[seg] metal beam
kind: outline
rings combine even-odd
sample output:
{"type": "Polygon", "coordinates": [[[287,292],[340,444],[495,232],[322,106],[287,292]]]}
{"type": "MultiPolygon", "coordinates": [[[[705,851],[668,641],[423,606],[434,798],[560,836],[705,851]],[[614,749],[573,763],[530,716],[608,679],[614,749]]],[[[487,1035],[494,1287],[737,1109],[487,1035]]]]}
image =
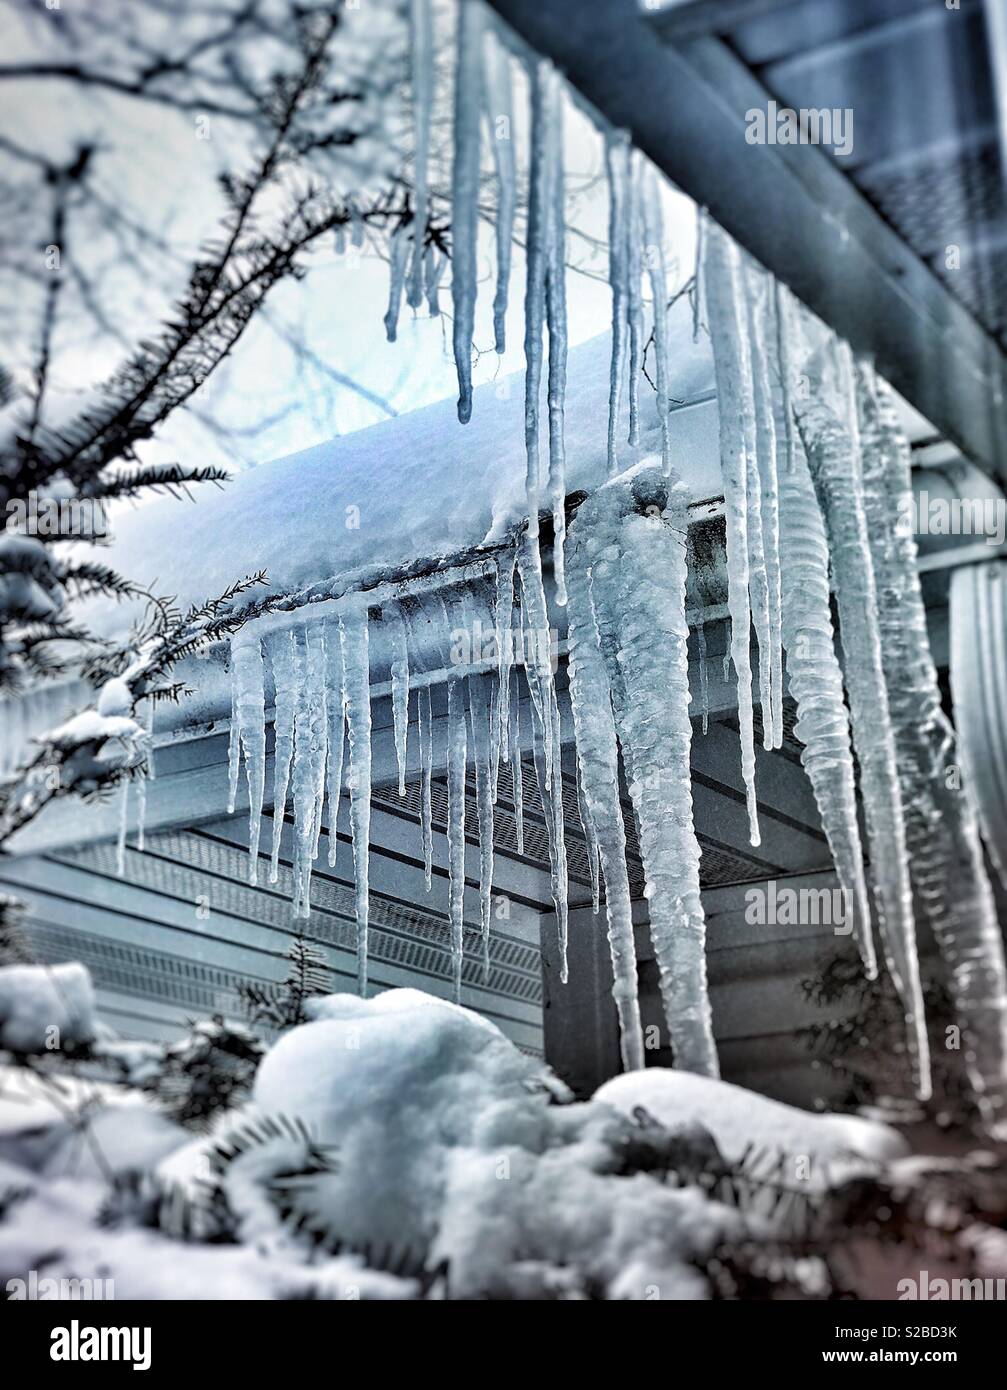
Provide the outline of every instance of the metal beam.
{"type": "Polygon", "coordinates": [[[890,226],[884,222],[832,158],[816,147],[747,144],[745,113],[771,99],[749,69],[719,39],[703,36],[678,48],[664,45],[654,31],[655,14],[640,11],[636,0],[490,0],[502,17],[538,52],[554,60],[585,99],[615,127],[629,130],[635,142],[678,186],[709,211],[729,233],[857,351],[874,356],[880,373],[943,434],[994,473],[1007,469],[1007,364],[997,344],[890,226]]]}

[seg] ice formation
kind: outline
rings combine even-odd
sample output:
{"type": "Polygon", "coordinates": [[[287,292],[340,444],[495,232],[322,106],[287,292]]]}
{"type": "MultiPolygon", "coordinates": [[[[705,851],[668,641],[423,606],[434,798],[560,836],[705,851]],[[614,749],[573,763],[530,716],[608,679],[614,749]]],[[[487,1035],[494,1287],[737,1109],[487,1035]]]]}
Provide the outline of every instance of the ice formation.
{"type": "Polygon", "coordinates": [[[618,470],[618,424],[625,372],[630,300],[631,146],[626,132],[611,131],[606,139],[606,165],[608,177],[610,207],[609,222],[609,276],[612,295],[612,333],[608,433],[608,464],[610,475],[618,470]]]}
{"type": "Polygon", "coordinates": [[[639,830],[650,925],[675,1065],[711,1076],[719,1075],[706,980],[705,921],[699,890],[699,849],[692,818],[684,531],[687,513],[682,486],[658,469],[641,466],[611,481],[582,506],[571,528],[571,568],[575,568],[576,643],[572,663],[572,694],[582,781],[606,871],[606,890],[616,895],[608,909],[617,1002],[623,1022],[624,1057],[638,1056],[635,952],[620,869],[619,804],[612,799],[616,737],[621,745],[639,830]]]}
{"type": "Polygon", "coordinates": [[[456,1003],[461,999],[464,940],[465,840],[467,736],[463,680],[455,678],[448,683],[447,776],[448,798],[447,823],[447,847],[449,870],[449,904],[450,938],[453,996],[456,1003]]]}
{"type": "Polygon", "coordinates": [[[845,660],[844,675],[851,709],[853,741],[859,765],[880,932],[888,969],[906,1011],[907,1041],[912,1057],[918,1095],[924,1098],[930,1093],[928,1044],[923,1008],[902,801],[882,657],[876,585],[869,542],[860,456],[854,437],[819,396],[796,407],[799,427],[826,527],[845,660]]]}
{"type": "MultiPolygon", "coordinates": [[[[432,778],[445,772],[450,976],[455,1001],[463,988],[467,837],[479,840],[479,940],[483,981],[490,964],[495,809],[503,766],[509,767],[519,855],[524,852],[525,749],[531,753],[545,817],[561,980],[567,980],[568,899],[563,758],[567,696],[559,694],[538,524],[543,496],[553,517],[553,601],[567,605],[569,700],[578,801],[597,912],[602,884],[624,1067],[641,1069],[644,1056],[620,779],[624,776],[638,823],[649,923],[675,1065],[716,1077],[690,768],[691,729],[686,606],[687,497],[672,468],[667,272],[659,179],[622,132],[607,132],[612,330],[605,451],[609,474],[567,523],[565,229],[561,78],[549,63],[532,57],[525,293],[525,409],[526,525],[469,577],[444,572],[337,599],[338,613],[235,639],[229,786],[232,808],[244,757],[251,809],[262,808],[265,747],[263,652],[275,686],[273,879],[292,787],[295,908],[306,911],[326,795],[333,862],[347,725],[360,991],[367,989],[371,646],[380,633],[388,666],[398,787],[405,794],[412,688],[424,881],[431,888],[434,852],[432,778]],[[628,395],[630,445],[640,440],[645,276],[650,299],[661,460],[619,471],[620,403],[628,395]],[[418,603],[432,624],[443,669],[426,671],[412,660],[408,604],[418,603]],[[495,640],[493,655],[445,666],[448,631],[482,632],[485,612],[495,640]],[[435,745],[434,684],[445,688],[446,717],[435,745]],[[548,477],[542,468],[542,394],[548,406],[548,477]],[[474,816],[469,811],[469,768],[474,776],[474,816]]],[[[783,744],[785,650],[798,739],[867,975],[876,974],[872,907],[889,972],[903,1002],[917,1095],[928,1095],[929,1069],[913,911],[913,886],[949,970],[973,1083],[992,1126],[1002,1121],[1007,1089],[1007,1001],[1003,957],[974,817],[965,798],[945,786],[939,770],[954,757],[953,732],[942,714],[911,543],[894,524],[909,487],[909,464],[883,386],[832,343],[813,354],[798,306],[707,217],[701,217],[694,301],[695,332],[708,323],[718,389],[728,577],[729,656],[736,672],[741,763],[751,843],[759,845],[751,632],[756,636],[764,747],[783,744]],[[872,905],[858,823],[855,756],[865,805],[874,897],[872,905]],[[840,669],[829,603],[834,581],[844,662],[840,669]]],[[[510,52],[479,3],[460,6],[456,44],[452,194],[452,291],[460,421],[470,417],[482,121],[488,132],[497,202],[494,339],[503,352],[517,190],[510,52]]],[[[428,208],[432,42],[430,0],[411,0],[416,176],[413,224],[394,237],[388,327],[393,333],[400,301],[435,304],[444,259],[421,242],[428,208]]],[[[706,626],[698,614],[699,716],[709,722],[706,626]]]]}
{"type": "Polygon", "coordinates": [[[368,865],[371,800],[371,724],[368,613],[367,599],[360,595],[352,595],[342,601],[339,617],[339,629],[343,663],[345,708],[349,741],[351,824],[356,902],[358,988],[360,995],[366,995],[368,966],[369,878],[368,865]]]}
{"type": "Polygon", "coordinates": [[[509,55],[497,33],[492,28],[487,31],[484,42],[485,108],[497,181],[497,210],[495,227],[497,274],[494,304],[494,330],[496,351],[502,355],[506,347],[506,322],[512,254],[512,243],[516,204],[516,161],[513,134],[513,102],[509,55]]]}
{"type": "Polygon", "coordinates": [[[477,252],[480,157],[480,123],[484,10],[480,3],[465,3],[458,6],[455,82],[452,190],[452,298],[454,314],[453,347],[459,386],[458,419],[463,424],[470,420],[472,405],[472,344],[477,287],[477,252]]]}
{"type": "Polygon", "coordinates": [[[966,1042],[965,1056],[972,1083],[990,1126],[1002,1134],[1007,1130],[1007,981],[1002,940],[974,812],[964,791],[949,781],[945,770],[957,763],[955,732],[943,710],[936,669],[930,652],[925,612],[916,561],[916,541],[906,519],[912,515],[910,446],[899,429],[891,393],[866,364],[859,364],[856,381],[863,462],[865,510],[877,583],[879,628],[905,817],[906,844],[916,897],[948,969],[951,993],[966,1042]]]}
{"type": "Polygon", "coordinates": [[[721,461],[725,501],[728,577],[731,632],[730,651],[737,677],[738,707],[742,760],[751,844],[760,844],[755,785],[755,763],[750,644],[751,614],[749,591],[750,574],[748,504],[748,442],[745,420],[750,395],[747,389],[749,370],[747,344],[740,315],[742,305],[738,249],[717,225],[708,220],[704,222],[702,267],[706,308],[714,350],[721,437],[721,461]]]}
{"type": "Polygon", "coordinates": [[[413,204],[413,227],[408,274],[407,302],[415,310],[422,306],[426,290],[426,261],[425,238],[429,209],[428,166],[433,109],[434,71],[434,52],[432,0],[410,0],[410,45],[415,151],[414,155],[415,177],[413,204]]]}
{"type": "Polygon", "coordinates": [[[245,764],[249,798],[249,882],[257,883],[260,832],[264,794],[266,753],[264,676],[261,643],[254,633],[240,633],[232,644],[232,659],[235,700],[234,704],[237,734],[245,764]]]}

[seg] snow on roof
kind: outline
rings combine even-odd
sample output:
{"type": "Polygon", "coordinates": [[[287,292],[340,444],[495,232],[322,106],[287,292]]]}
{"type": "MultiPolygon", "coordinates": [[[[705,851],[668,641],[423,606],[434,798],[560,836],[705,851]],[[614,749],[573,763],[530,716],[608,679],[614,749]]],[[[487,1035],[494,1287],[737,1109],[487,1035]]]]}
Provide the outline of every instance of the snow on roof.
{"type": "MultiPolygon", "coordinates": [[[[441,558],[501,538],[523,518],[525,466],[523,373],[477,388],[471,423],[460,425],[451,399],[240,473],[220,491],[200,489],[194,503],[167,497],[116,518],[109,561],[125,575],[185,604],[214,596],[238,577],[265,568],[272,589],[285,593],[324,578],[362,569],[378,576],[424,557],[441,558]]],[[[711,356],[706,338],[694,345],[690,315],[684,301],[671,314],[672,396],[676,403],[698,402],[671,414],[677,465],[697,500],[721,491],[711,356]]],[[[570,352],[566,418],[567,492],[596,488],[606,477],[606,438],[609,384],[609,338],[605,334],[570,352]]],[[[642,447],[621,446],[620,465],[627,466],[660,450],[654,391],[644,381],[641,385],[642,447]]],[[[96,614],[96,625],[123,622],[96,614]]],[[[548,443],[543,437],[543,465],[547,467],[548,443]]]]}

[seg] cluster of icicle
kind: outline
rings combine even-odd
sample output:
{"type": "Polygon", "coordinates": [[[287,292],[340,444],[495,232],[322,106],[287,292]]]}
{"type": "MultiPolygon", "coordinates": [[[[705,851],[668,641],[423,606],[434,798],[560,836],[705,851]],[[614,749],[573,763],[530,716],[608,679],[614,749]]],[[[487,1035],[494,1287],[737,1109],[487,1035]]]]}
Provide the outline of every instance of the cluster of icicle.
{"type": "Polygon", "coordinates": [[[732,649],[739,682],[739,711],[747,768],[755,770],[748,703],[750,618],[754,618],[759,656],[764,730],[778,717],[777,621],[786,653],[788,684],[798,712],[797,732],[867,975],[877,973],[871,920],[876,924],[887,971],[903,1005],[915,1093],[924,1100],[931,1091],[929,1049],[920,978],[916,909],[923,915],[943,958],[962,1034],[968,1072],[990,1127],[1002,1126],[1007,1118],[1007,993],[1003,949],[974,814],[965,795],[945,775],[955,761],[954,733],[945,715],[928,639],[914,540],[903,519],[912,514],[909,446],[900,432],[890,390],[845,344],[825,336],[782,286],[770,284],[721,229],[704,224],[702,278],[716,365],[727,522],[732,649]],[[853,753],[857,760],[866,826],[870,894],[856,811],[853,753]],[[834,590],[843,660],[840,668],[829,606],[834,590]]]}
{"type": "Polygon", "coordinates": [[[474,767],[480,868],[480,949],[483,982],[489,980],[490,962],[494,815],[501,763],[512,765],[518,852],[524,852],[520,661],[531,706],[531,746],[545,813],[564,980],[566,976],[567,877],[562,793],[560,718],[549,651],[546,602],[538,549],[526,538],[503,552],[493,566],[493,640],[490,659],[463,665],[452,662],[451,632],[475,630],[469,590],[446,594],[444,579],[403,582],[400,598],[353,592],[337,602],[337,613],[318,618],[307,611],[283,627],[270,618],[248,624],[231,639],[232,707],[229,756],[229,811],[236,810],[241,767],[244,763],[248,791],[250,883],[258,881],[262,817],[267,798],[267,689],[273,687],[272,838],[268,856],[270,882],[279,882],[281,862],[290,861],[294,915],[310,917],[312,869],[326,830],[329,867],[337,866],[340,797],[347,786],[353,865],[359,992],[368,990],[369,850],[372,788],[370,638],[378,622],[391,652],[389,687],[399,794],[405,796],[411,730],[418,773],[425,884],[431,890],[434,858],[432,783],[434,766],[446,766],[447,798],[446,836],[451,968],[454,997],[459,1000],[463,980],[467,767],[474,767]],[[435,635],[438,659],[433,669],[418,669],[413,613],[423,611],[435,635]],[[446,717],[435,721],[430,690],[438,683],[446,685],[446,717]],[[534,635],[534,640],[513,642],[514,621],[534,635]]]}

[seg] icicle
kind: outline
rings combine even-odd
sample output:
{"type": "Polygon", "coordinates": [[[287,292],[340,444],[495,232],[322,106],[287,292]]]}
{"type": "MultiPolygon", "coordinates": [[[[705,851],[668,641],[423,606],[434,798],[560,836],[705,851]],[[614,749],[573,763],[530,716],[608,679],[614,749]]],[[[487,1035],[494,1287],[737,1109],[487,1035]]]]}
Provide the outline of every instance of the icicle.
{"type": "Polygon", "coordinates": [[[956,735],[943,710],[937,673],[930,651],[915,538],[905,519],[913,515],[910,448],[899,428],[895,406],[888,388],[863,367],[858,373],[863,451],[865,509],[878,587],[881,648],[897,751],[910,866],[918,901],[947,968],[951,994],[964,1037],[964,1058],[986,1125],[1001,1138],[1007,1138],[1007,980],[1002,939],[975,816],[965,791],[947,782],[945,769],[960,762],[956,735]]]}
{"type": "Polygon", "coordinates": [[[309,918],[312,863],[316,855],[324,802],[327,723],[325,704],[327,673],[324,625],[310,622],[304,629],[304,678],[297,692],[295,715],[295,737],[292,776],[292,793],[294,816],[293,908],[295,916],[309,918]]]}
{"type": "Polygon", "coordinates": [[[613,992],[619,1021],[622,1064],[626,1071],[644,1067],[644,1050],[638,993],[637,963],[630,891],[626,863],[626,842],[619,787],[618,749],[608,676],[602,655],[589,584],[589,538],[583,546],[571,545],[570,598],[568,615],[570,696],[580,785],[584,806],[581,820],[590,825],[593,836],[592,858],[597,851],[605,878],[608,936],[613,972],[613,992]]]}
{"type": "Polygon", "coordinates": [[[488,28],[484,41],[485,107],[497,182],[496,252],[497,258],[497,272],[494,311],[495,351],[502,355],[506,347],[506,316],[508,304],[513,232],[516,202],[516,165],[513,135],[513,105],[509,54],[494,32],[488,28]]]}
{"type": "MultiPolygon", "coordinates": [[[[765,286],[758,283],[761,278],[754,265],[746,260],[743,266],[748,314],[755,422],[756,461],[760,496],[759,514],[767,591],[768,617],[766,636],[768,645],[767,660],[763,663],[760,637],[760,671],[764,666],[768,675],[770,720],[765,720],[766,702],[764,697],[764,744],[768,749],[783,746],[783,696],[778,491],[776,467],[776,434],[764,328],[765,286]]],[[[756,517],[752,514],[750,520],[754,526],[756,517]]]]}
{"type": "Polygon", "coordinates": [[[424,871],[425,891],[430,893],[432,886],[433,835],[432,828],[432,796],[433,728],[430,686],[423,686],[418,691],[418,714],[421,769],[421,831],[424,859],[424,871]]]}
{"type": "Polygon", "coordinates": [[[303,676],[299,653],[292,629],[276,634],[267,641],[267,650],[270,657],[274,687],[274,772],[270,882],[277,883],[288,784],[294,745],[294,730],[297,693],[303,676]]]}
{"type": "Polygon", "coordinates": [[[670,369],[667,324],[667,306],[668,302],[663,220],[660,201],[660,191],[657,173],[652,168],[643,178],[641,193],[644,238],[647,246],[647,265],[653,303],[657,409],[661,426],[663,471],[667,477],[672,472],[669,385],[670,369]]]}
{"type": "Polygon", "coordinates": [[[123,877],[125,873],[125,865],[128,823],[128,803],[130,780],[129,776],[124,773],[121,783],[121,791],[119,801],[119,815],[116,848],[116,873],[119,878],[123,877]]]}
{"type": "Polygon", "coordinates": [[[626,355],[629,268],[628,259],[628,215],[630,148],[629,139],[625,132],[611,132],[606,141],[606,153],[610,206],[609,229],[609,276],[612,295],[612,330],[608,430],[608,472],[614,475],[618,470],[617,432],[626,355]]]}
{"type": "Polygon", "coordinates": [[[233,677],[236,693],[236,717],[242,753],[244,758],[249,797],[249,882],[255,884],[258,880],[258,861],[264,791],[266,751],[264,677],[261,643],[258,637],[242,630],[233,638],[231,648],[233,677]]]}
{"type": "Polygon", "coordinates": [[[328,725],[327,738],[327,791],[329,836],[328,865],[335,868],[338,854],[338,822],[344,760],[345,732],[345,702],[343,678],[343,661],[338,624],[329,624],[326,634],[326,695],[325,706],[328,725]]]}
{"type": "Polygon", "coordinates": [[[415,153],[414,212],[408,296],[408,305],[416,310],[422,305],[424,294],[424,248],[429,209],[428,182],[428,167],[434,82],[432,0],[410,0],[411,74],[415,153]]]}
{"type": "Polygon", "coordinates": [[[429,312],[432,317],[438,317],[440,313],[439,300],[439,288],[447,263],[447,258],[431,245],[427,249],[424,259],[424,286],[429,312]]]}
{"type": "Polygon", "coordinates": [[[339,621],[342,652],[347,723],[349,739],[351,819],[355,884],[358,975],[358,991],[362,997],[366,997],[368,977],[369,876],[368,866],[371,802],[371,723],[369,651],[367,598],[357,594],[342,600],[339,621]]]}
{"type": "Polygon", "coordinates": [[[145,829],[148,782],[154,780],[154,760],[153,737],[155,709],[155,700],[151,698],[147,701],[145,715],[145,740],[146,754],[140,773],[137,789],[137,829],[135,845],[138,851],[143,852],[145,848],[145,829]]]}
{"type": "Polygon", "coordinates": [[[629,445],[636,447],[640,442],[639,403],[639,381],[641,373],[643,345],[642,254],[642,235],[641,200],[643,175],[641,158],[637,152],[630,151],[626,217],[627,229],[627,312],[629,332],[629,445]]]}
{"type": "Polygon", "coordinates": [[[240,768],[240,739],[237,712],[237,689],[232,660],[231,671],[231,707],[228,752],[228,791],[227,810],[229,815],[233,815],[235,811],[240,768]]]}
{"type": "Polygon", "coordinates": [[[409,243],[405,229],[400,227],[393,231],[389,243],[389,297],[388,308],[384,317],[384,324],[388,342],[395,342],[397,338],[397,330],[403,290],[409,254],[409,243]]]}
{"type": "Polygon", "coordinates": [[[737,250],[717,224],[708,221],[704,227],[704,281],[707,311],[714,350],[720,432],[721,463],[725,496],[729,605],[731,620],[731,656],[736,670],[742,768],[745,785],[751,844],[760,845],[756,795],[750,635],[747,455],[744,413],[746,404],[745,383],[749,374],[738,310],[739,301],[737,250]]]}
{"type": "Polygon", "coordinates": [[[409,670],[407,630],[402,612],[394,615],[390,624],[392,648],[393,652],[390,671],[392,708],[399,796],[404,797],[406,792],[407,752],[409,695],[409,670]]]}
{"type": "Polygon", "coordinates": [[[750,341],[752,333],[750,291],[745,260],[733,246],[736,259],[734,289],[737,296],[736,313],[740,331],[739,343],[742,372],[739,406],[744,440],[746,492],[746,534],[748,549],[749,595],[751,619],[757,636],[759,668],[759,700],[761,709],[764,747],[771,748],[773,739],[772,668],[770,649],[770,604],[761,507],[762,490],[758,454],[758,426],[753,385],[753,365],[750,341]]]}
{"type": "Polygon", "coordinates": [[[535,718],[534,736],[536,750],[541,746],[542,758],[537,770],[544,805],[550,849],[551,889],[557,920],[561,981],[566,983],[567,974],[568,883],[562,790],[560,721],[552,670],[552,643],[538,547],[526,533],[518,553],[518,570],[521,580],[522,610],[531,639],[531,651],[525,643],[525,667],[535,718]]]}
{"type": "Polygon", "coordinates": [[[498,664],[498,697],[496,707],[496,726],[493,738],[493,783],[495,800],[501,759],[506,763],[509,759],[509,726],[510,714],[509,701],[510,679],[514,652],[512,636],[514,601],[514,582],[517,557],[516,548],[510,548],[505,556],[497,558],[495,570],[494,622],[498,664]]]}
{"type": "Polygon", "coordinates": [[[521,703],[517,672],[514,673],[514,697],[511,739],[511,768],[512,772],[515,813],[515,826],[516,848],[519,855],[524,855],[523,777],[523,753],[521,739],[521,703]]]}
{"type": "Polygon", "coordinates": [[[453,336],[454,355],[459,386],[458,419],[463,424],[470,420],[472,407],[472,345],[477,288],[477,248],[480,159],[480,116],[482,73],[481,57],[484,14],[482,5],[467,0],[458,6],[457,45],[454,108],[454,159],[452,177],[452,297],[454,313],[453,336]]]}
{"type": "Polygon", "coordinates": [[[461,679],[455,678],[448,682],[448,745],[447,754],[448,806],[447,843],[449,878],[449,911],[451,938],[451,959],[454,1001],[460,1003],[462,976],[464,937],[466,768],[467,750],[464,686],[461,679]]]}
{"type": "Polygon", "coordinates": [[[796,736],[803,745],[800,759],[811,784],[855,938],[868,978],[876,978],[877,968],[858,819],[853,762],[842,676],[835,650],[830,601],[829,553],[824,524],[806,462],[800,450],[794,469],[784,475],[780,498],[781,522],[782,620],[790,692],[797,705],[796,736]]]}
{"type": "Polygon", "coordinates": [[[539,419],[543,355],[543,334],[546,305],[546,284],[550,211],[548,169],[548,126],[550,71],[548,63],[538,60],[531,69],[531,140],[526,258],[525,323],[525,428],[528,535],[538,537],[540,496],[539,419]]]}
{"type": "Polygon", "coordinates": [[[566,532],[565,423],[568,341],[565,277],[565,183],[563,141],[563,116],[558,73],[552,70],[548,73],[549,91],[547,130],[548,196],[550,204],[547,239],[547,316],[549,341],[548,391],[550,465],[549,488],[554,531],[553,558],[556,603],[563,607],[566,603],[564,554],[566,532]]]}
{"type": "Polygon", "coordinates": [[[789,309],[789,291],[777,280],[774,284],[775,313],[782,412],[785,430],[786,452],[786,473],[792,474],[796,466],[797,441],[793,410],[793,406],[796,395],[796,374],[791,347],[791,327],[789,309]]]}
{"type": "MultiPolygon", "coordinates": [[[[570,533],[585,538],[577,572],[589,575],[598,632],[596,641],[581,637],[571,657],[574,666],[595,648],[604,653],[610,693],[617,675],[624,689],[613,703],[639,829],[652,938],[676,1066],[716,1077],[718,1073],[705,966],[705,922],[699,887],[700,852],[693,821],[690,761],[691,741],[688,676],[688,627],[685,615],[687,496],[684,486],[654,468],[634,472],[630,480],[608,484],[582,504],[570,533]]],[[[615,836],[611,731],[592,734],[604,739],[609,766],[606,789],[591,797],[592,815],[601,801],[615,836]]],[[[597,716],[601,697],[588,698],[582,687],[577,696],[582,718],[597,716]]],[[[601,847],[606,838],[596,820],[601,847]]]]}
{"type": "Polygon", "coordinates": [[[491,794],[490,729],[490,712],[484,675],[476,674],[467,677],[473,759],[475,770],[480,862],[480,911],[483,982],[489,983],[490,957],[490,930],[494,860],[494,812],[491,794]]]}
{"type": "Polygon", "coordinates": [[[922,1099],[929,1094],[928,1044],[922,1002],[911,889],[894,739],[883,669],[875,580],[868,538],[861,467],[849,433],[823,404],[811,401],[798,409],[798,424],[826,525],[845,658],[844,671],[852,718],[853,742],[858,760],[880,931],[888,968],[906,1011],[907,1043],[912,1054],[916,1091],[922,1099]]]}
{"type": "Polygon", "coordinates": [[[575,766],[576,794],[580,819],[585,838],[592,894],[592,914],[597,915],[600,909],[600,894],[601,890],[600,871],[600,855],[597,834],[583,790],[579,761],[575,766]]]}
{"type": "Polygon", "coordinates": [[[700,709],[702,720],[702,732],[704,736],[708,733],[709,717],[709,690],[707,664],[707,648],[704,622],[700,619],[696,629],[700,684],[700,709]]]}

